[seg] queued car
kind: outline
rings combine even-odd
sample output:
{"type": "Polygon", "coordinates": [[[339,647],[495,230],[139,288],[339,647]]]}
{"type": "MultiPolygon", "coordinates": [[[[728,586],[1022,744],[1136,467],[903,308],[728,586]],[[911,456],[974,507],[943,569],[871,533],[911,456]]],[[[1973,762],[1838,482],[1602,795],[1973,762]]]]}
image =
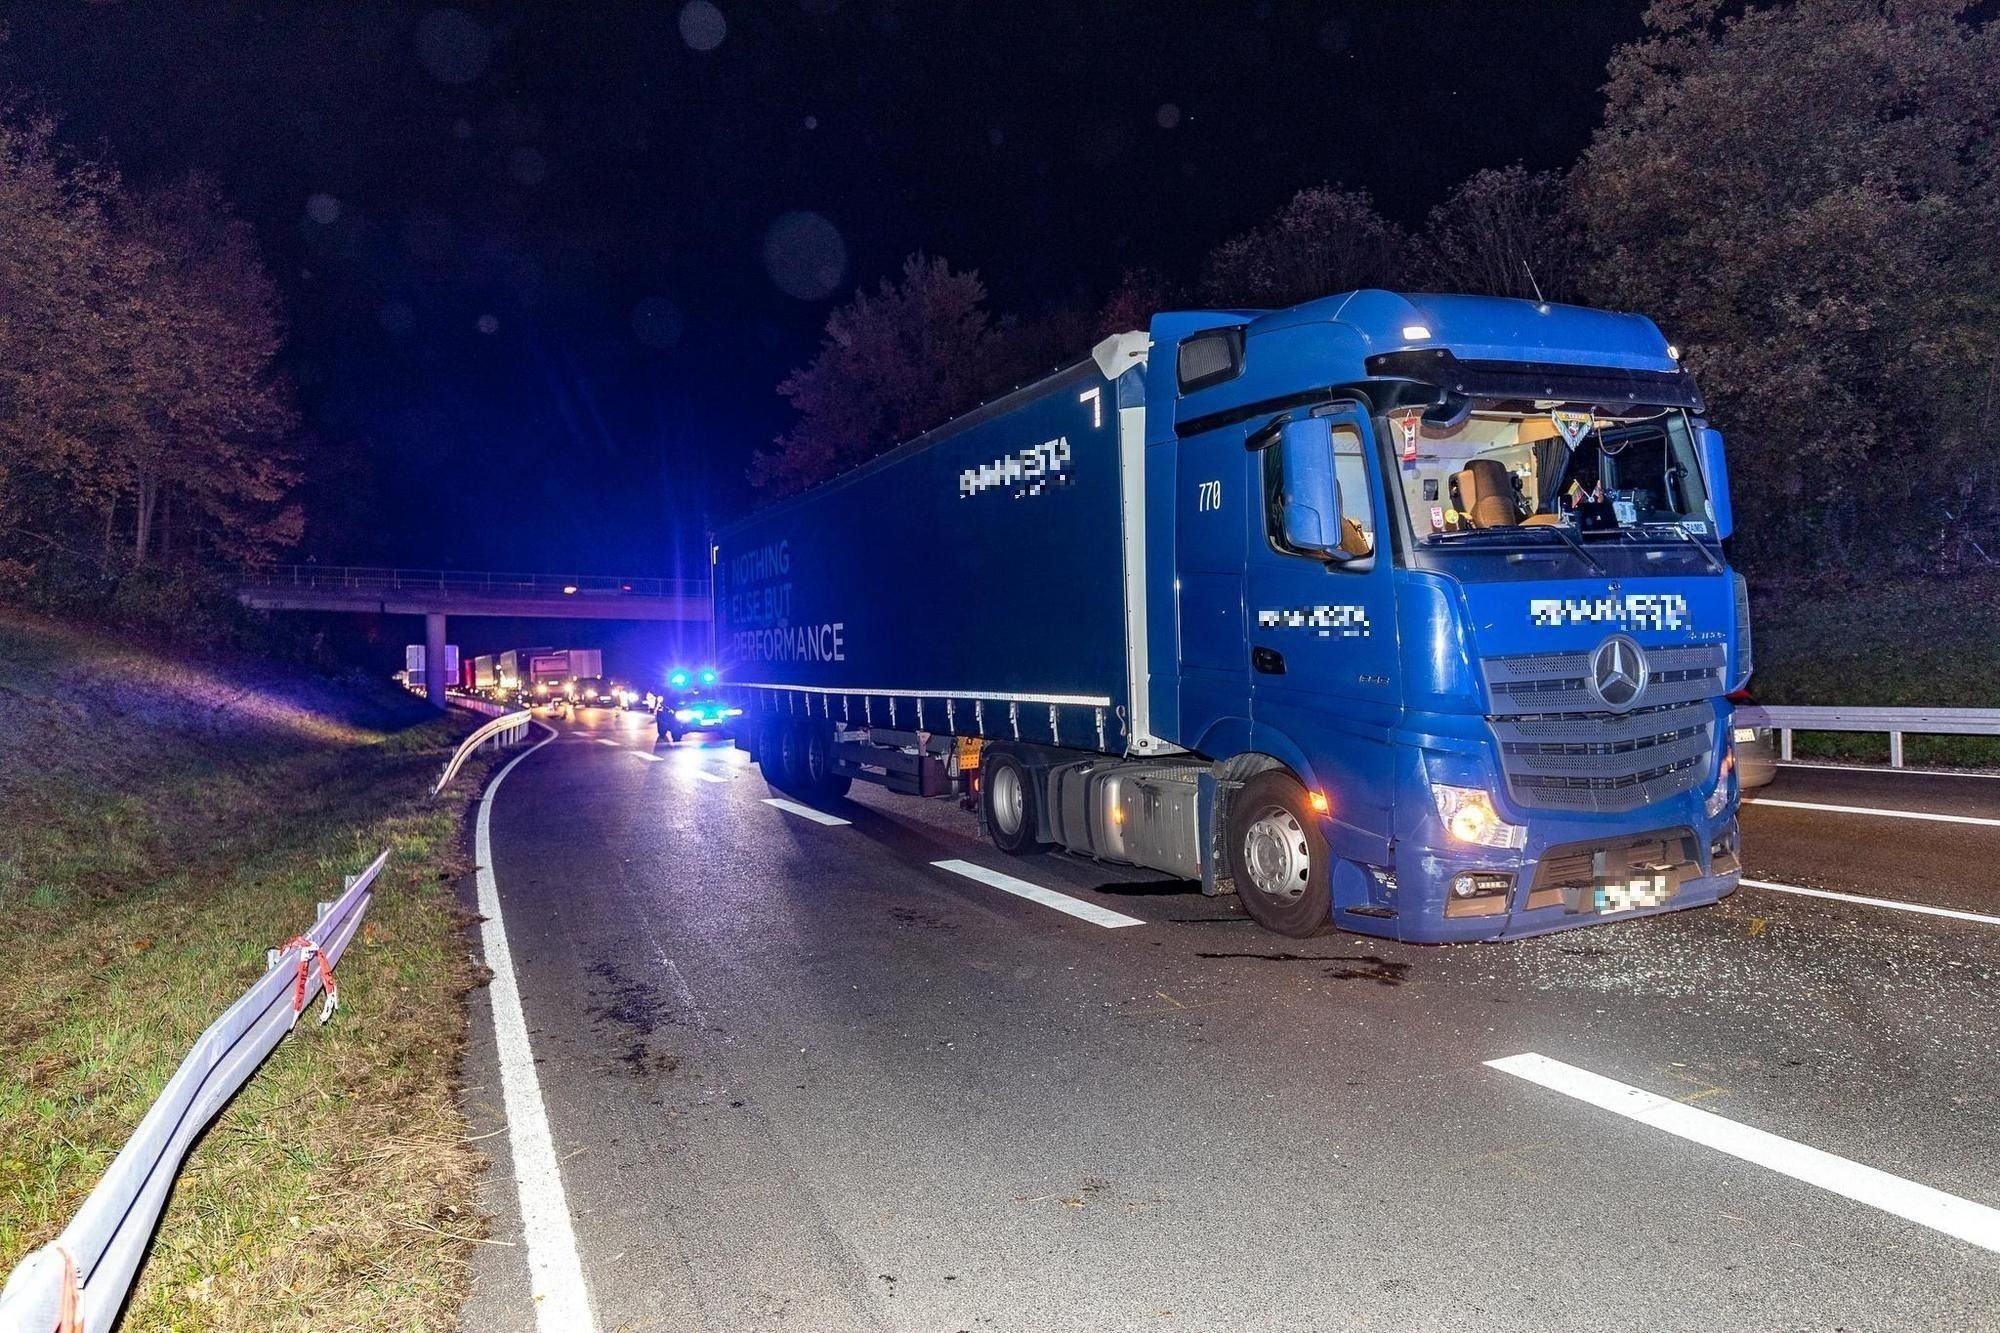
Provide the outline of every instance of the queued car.
{"type": "MultiPolygon", "coordinates": [[[[1738,719],[1733,731],[1739,788],[1746,791],[1768,785],[1775,777],[1778,751],[1774,729],[1768,726],[1748,724],[1738,719]]],[[[1729,696],[1732,703],[1741,706],[1755,704],[1747,689],[1739,689],[1729,696]]]]}
{"type": "Polygon", "coordinates": [[[627,686],[606,677],[584,677],[571,682],[566,694],[577,707],[627,708],[638,699],[638,695],[627,686]]]}

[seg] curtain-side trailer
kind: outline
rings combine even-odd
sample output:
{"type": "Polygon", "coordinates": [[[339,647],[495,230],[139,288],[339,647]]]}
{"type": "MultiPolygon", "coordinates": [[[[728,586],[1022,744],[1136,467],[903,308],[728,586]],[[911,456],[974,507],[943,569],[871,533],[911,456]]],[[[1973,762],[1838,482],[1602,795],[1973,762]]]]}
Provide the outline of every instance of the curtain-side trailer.
{"type": "Polygon", "coordinates": [[[1053,846],[1201,880],[1206,892],[1236,892],[1261,924],[1297,936],[1334,926],[1415,940],[1497,939],[1711,902],[1735,887],[1739,870],[1728,692],[1749,674],[1748,603],[1721,550],[1731,524],[1723,447],[1676,352],[1646,318],[1531,302],[1359,291],[1276,312],[1177,312],[1103,342],[1084,360],[716,535],[713,606],[727,694],[745,713],[734,732],[775,784],[828,800],[859,778],[922,796],[976,790],[986,831],[1000,850],[1023,855],[1053,846]]]}

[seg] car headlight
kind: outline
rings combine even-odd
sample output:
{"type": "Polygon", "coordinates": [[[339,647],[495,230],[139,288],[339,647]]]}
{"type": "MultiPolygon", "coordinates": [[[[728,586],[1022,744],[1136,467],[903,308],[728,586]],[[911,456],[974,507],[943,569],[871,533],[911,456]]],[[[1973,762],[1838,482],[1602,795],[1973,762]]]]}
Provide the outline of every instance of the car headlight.
{"type": "Polygon", "coordinates": [[[673,713],[676,720],[682,722],[687,722],[692,720],[694,716],[693,711],[686,709],[678,709],[673,713]]]}
{"type": "Polygon", "coordinates": [[[1441,819],[1448,833],[1457,841],[1487,847],[1517,849],[1526,846],[1526,828],[1505,822],[1497,813],[1489,794],[1484,789],[1432,783],[1432,792],[1441,819]]]}

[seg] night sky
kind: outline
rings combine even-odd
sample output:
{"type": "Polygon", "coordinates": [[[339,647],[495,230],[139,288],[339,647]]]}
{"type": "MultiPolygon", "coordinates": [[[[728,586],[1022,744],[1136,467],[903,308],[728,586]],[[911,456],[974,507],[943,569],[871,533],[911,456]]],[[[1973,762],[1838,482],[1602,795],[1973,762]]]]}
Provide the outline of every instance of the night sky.
{"type": "Polygon", "coordinates": [[[692,4],[281,4],[48,2],[8,4],[0,79],[60,110],[67,139],[102,150],[141,183],[198,167],[214,173],[256,228],[289,307],[291,353],[314,456],[307,552],[319,561],[664,575],[699,562],[704,523],[750,506],[747,455],[788,424],[774,384],[812,353],[829,309],[918,248],[980,271],[1000,312],[1097,301],[1129,265],[1191,278],[1210,245],[1261,219],[1298,188],[1330,180],[1368,188],[1395,219],[1414,225],[1454,182],[1483,165],[1565,166],[1598,118],[1606,56],[1638,33],[1642,0],[1553,3],[892,3],[887,0],[700,0],[692,4]]]}

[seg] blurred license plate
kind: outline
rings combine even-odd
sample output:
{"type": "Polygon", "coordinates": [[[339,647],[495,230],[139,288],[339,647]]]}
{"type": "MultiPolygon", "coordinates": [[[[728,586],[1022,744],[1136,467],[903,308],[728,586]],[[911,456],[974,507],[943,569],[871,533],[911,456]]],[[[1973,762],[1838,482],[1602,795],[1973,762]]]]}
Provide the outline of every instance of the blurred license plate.
{"type": "Polygon", "coordinates": [[[1755,729],[1748,727],[1738,727],[1734,729],[1735,742],[1742,743],[1754,742],[1756,736],[1755,729]]]}
{"type": "Polygon", "coordinates": [[[1634,874],[1623,878],[1599,882],[1593,890],[1594,909],[1601,913],[1613,913],[1655,907],[1665,904],[1670,895],[1668,877],[1665,873],[1652,872],[1634,874]]]}

